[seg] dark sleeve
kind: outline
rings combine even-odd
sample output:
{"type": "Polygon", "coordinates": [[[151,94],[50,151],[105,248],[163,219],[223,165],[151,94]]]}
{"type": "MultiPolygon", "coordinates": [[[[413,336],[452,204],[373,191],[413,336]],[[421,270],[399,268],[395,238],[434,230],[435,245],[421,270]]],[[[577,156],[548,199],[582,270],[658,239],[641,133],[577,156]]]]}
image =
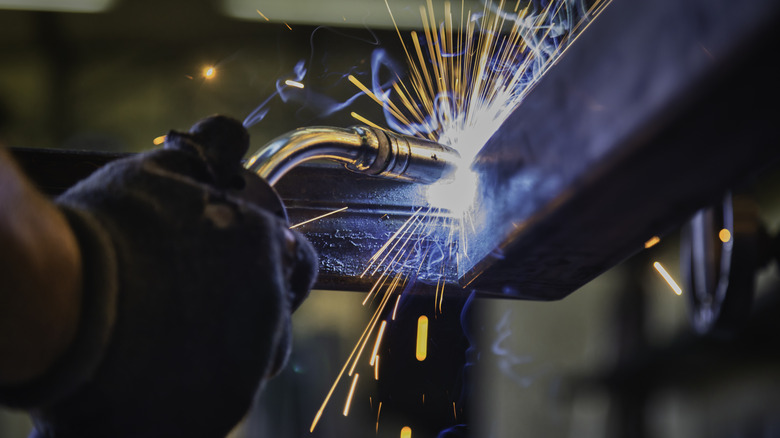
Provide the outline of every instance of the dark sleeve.
{"type": "MultiPolygon", "coordinates": [[[[83,262],[83,291],[79,324],[76,335],[71,345],[44,375],[24,384],[0,386],[0,403],[15,408],[28,409],[42,407],[60,400],[91,376],[98,365],[109,339],[116,314],[117,279],[116,272],[116,257],[109,237],[97,221],[88,214],[65,206],[60,206],[78,240],[83,262]]],[[[17,336],[25,336],[23,332],[17,336]]]]}

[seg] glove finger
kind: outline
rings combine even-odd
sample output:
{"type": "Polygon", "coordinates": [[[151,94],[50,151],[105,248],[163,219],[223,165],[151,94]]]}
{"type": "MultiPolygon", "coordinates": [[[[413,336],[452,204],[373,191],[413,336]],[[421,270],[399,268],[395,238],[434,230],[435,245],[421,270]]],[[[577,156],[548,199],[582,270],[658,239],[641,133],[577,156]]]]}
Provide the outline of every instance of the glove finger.
{"type": "Polygon", "coordinates": [[[288,278],[290,290],[292,294],[291,306],[293,311],[299,307],[308,295],[315,282],[317,276],[318,260],[317,253],[309,241],[297,231],[286,229],[285,234],[287,241],[288,252],[291,256],[290,269],[288,278]]]}

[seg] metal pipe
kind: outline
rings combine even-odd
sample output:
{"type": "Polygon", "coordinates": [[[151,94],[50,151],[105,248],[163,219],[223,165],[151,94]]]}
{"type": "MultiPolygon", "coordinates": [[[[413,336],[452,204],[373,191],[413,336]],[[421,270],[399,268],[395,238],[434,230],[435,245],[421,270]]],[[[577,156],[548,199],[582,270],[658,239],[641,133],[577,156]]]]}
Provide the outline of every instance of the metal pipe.
{"type": "Polygon", "coordinates": [[[332,127],[310,127],[294,130],[272,140],[248,160],[245,167],[257,174],[273,185],[292,168],[302,163],[318,159],[326,159],[343,163],[347,169],[359,173],[405,181],[427,184],[451,177],[460,158],[459,154],[453,149],[437,143],[418,138],[396,134],[365,126],[355,126],[347,129],[332,127]]]}

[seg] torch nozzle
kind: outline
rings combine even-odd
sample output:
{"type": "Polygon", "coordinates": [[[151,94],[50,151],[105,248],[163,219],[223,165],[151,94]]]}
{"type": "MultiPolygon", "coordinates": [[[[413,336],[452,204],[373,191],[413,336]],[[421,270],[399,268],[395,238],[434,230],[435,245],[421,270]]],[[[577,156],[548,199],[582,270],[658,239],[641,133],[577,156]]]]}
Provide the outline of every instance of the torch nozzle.
{"type": "Polygon", "coordinates": [[[272,185],[291,169],[304,162],[319,159],[327,159],[343,163],[347,169],[360,173],[405,181],[428,184],[451,177],[455,170],[460,156],[454,149],[425,139],[397,134],[366,126],[355,126],[347,129],[331,127],[312,127],[297,129],[274,139],[262,148],[247,161],[246,167],[265,179],[272,185]]]}

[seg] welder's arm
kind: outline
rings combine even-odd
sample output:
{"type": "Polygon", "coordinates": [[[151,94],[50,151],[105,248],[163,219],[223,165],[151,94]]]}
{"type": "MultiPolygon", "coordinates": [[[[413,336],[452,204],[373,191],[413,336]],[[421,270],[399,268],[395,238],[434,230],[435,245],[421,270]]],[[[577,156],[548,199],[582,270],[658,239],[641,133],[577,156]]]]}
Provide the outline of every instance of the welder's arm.
{"type": "MultiPolygon", "coordinates": [[[[281,369],[290,351],[290,314],[305,298],[315,279],[317,262],[313,248],[299,233],[289,230],[281,202],[267,183],[239,163],[248,146],[248,134],[239,121],[213,116],[197,124],[187,133],[169,132],[164,148],[110,163],[56,199],[56,204],[76,238],[82,263],[81,292],[77,327],[68,347],[43,374],[21,384],[0,384],[0,403],[32,410],[40,437],[157,437],[178,436],[223,437],[244,416],[259,386],[281,369]]],[[[47,305],[44,300],[29,305],[47,305]]]]}
{"type": "Polygon", "coordinates": [[[3,284],[0,288],[0,385],[23,383],[43,373],[68,347],[75,333],[80,311],[81,289],[81,259],[76,239],[62,213],[30,184],[6,151],[0,148],[0,278],[3,284]]]}

